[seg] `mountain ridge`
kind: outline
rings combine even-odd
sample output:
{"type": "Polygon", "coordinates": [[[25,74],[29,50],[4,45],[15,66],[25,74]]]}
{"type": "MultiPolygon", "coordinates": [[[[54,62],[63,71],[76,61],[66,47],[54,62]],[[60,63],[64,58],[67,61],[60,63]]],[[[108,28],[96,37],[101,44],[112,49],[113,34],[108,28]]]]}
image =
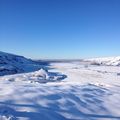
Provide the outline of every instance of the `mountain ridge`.
{"type": "Polygon", "coordinates": [[[13,74],[25,72],[28,72],[40,69],[40,65],[36,62],[31,59],[26,58],[23,56],[21,56],[13,54],[0,51],[0,76],[4,75],[13,74]]]}

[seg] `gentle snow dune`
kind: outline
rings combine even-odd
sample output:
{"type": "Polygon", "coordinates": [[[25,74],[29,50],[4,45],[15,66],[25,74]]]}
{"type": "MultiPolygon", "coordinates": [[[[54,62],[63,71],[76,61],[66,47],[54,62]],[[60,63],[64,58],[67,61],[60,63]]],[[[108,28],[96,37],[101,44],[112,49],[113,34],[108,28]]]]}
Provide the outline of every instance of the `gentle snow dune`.
{"type": "Polygon", "coordinates": [[[14,75],[11,75],[0,77],[0,120],[120,120],[120,75],[119,76],[120,67],[114,66],[96,66],[88,65],[86,68],[85,64],[78,62],[73,62],[69,63],[54,63],[50,64],[50,69],[49,71],[42,69],[38,71],[33,72],[14,75]]]}

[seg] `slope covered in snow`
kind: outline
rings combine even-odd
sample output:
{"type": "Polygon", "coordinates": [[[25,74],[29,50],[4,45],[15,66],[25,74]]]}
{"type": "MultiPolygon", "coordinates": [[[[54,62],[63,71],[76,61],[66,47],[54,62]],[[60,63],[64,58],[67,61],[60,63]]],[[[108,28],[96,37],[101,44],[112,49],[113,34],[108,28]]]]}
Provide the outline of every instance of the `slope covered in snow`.
{"type": "Polygon", "coordinates": [[[19,73],[21,74],[8,75],[4,76],[0,76],[0,120],[120,120],[120,103],[119,105],[120,97],[120,68],[118,64],[112,64],[117,62],[119,62],[119,58],[92,59],[86,62],[82,61],[61,61],[63,62],[57,61],[49,61],[49,69],[47,69],[46,64],[41,65],[41,61],[33,61],[20,56],[0,52],[0,70],[1,68],[0,74],[3,75],[8,74],[19,73]],[[102,65],[97,63],[102,61],[102,65]],[[115,65],[113,66],[107,66],[109,65],[115,65]],[[38,69],[42,67],[42,69],[38,69]]]}
{"type": "Polygon", "coordinates": [[[15,55],[7,53],[1,52],[0,53],[0,76],[3,75],[12,74],[26,72],[32,71],[36,70],[40,68],[40,65],[39,65],[33,61],[22,56],[15,55]]]}
{"type": "Polygon", "coordinates": [[[116,57],[112,57],[102,58],[97,58],[87,59],[84,61],[88,61],[92,62],[92,64],[105,65],[119,66],[120,66],[120,56],[116,57]]]}
{"type": "Polygon", "coordinates": [[[12,75],[4,76],[0,77],[0,120],[120,120],[120,105],[119,103],[120,99],[120,75],[116,74],[120,71],[120,67],[114,66],[95,66],[91,65],[85,66],[86,63],[75,62],[63,63],[55,62],[50,65],[49,71],[42,69],[38,71],[27,73],[12,75]]]}

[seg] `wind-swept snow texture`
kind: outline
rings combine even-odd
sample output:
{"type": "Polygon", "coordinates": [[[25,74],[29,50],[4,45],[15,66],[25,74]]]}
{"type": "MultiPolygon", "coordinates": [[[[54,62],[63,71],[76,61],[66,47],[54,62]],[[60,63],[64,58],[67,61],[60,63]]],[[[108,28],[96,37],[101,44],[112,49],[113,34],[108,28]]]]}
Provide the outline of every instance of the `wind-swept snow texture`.
{"type": "Polygon", "coordinates": [[[105,66],[91,65],[86,62],[76,62],[72,61],[68,63],[60,62],[54,62],[49,65],[49,70],[43,69],[38,70],[34,72],[24,73],[13,75],[1,76],[0,79],[0,120],[120,120],[120,74],[120,66],[105,66]]]}

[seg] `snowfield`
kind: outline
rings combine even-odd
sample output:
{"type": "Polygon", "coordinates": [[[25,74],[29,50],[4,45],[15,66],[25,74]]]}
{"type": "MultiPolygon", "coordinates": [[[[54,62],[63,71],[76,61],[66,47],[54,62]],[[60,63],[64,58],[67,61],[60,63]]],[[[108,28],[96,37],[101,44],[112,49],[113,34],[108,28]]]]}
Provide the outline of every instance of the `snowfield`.
{"type": "Polygon", "coordinates": [[[87,62],[82,62],[78,61],[76,62],[72,61],[70,62],[51,62],[49,65],[49,69],[44,69],[47,67],[45,66],[41,69],[27,73],[23,73],[12,75],[1,76],[0,79],[0,120],[120,120],[120,66],[92,65],[87,62]]]}
{"type": "Polygon", "coordinates": [[[106,65],[119,66],[120,66],[120,56],[116,57],[111,57],[101,58],[97,58],[87,59],[84,61],[91,61],[92,63],[93,64],[97,63],[95,64],[106,65]]]}

